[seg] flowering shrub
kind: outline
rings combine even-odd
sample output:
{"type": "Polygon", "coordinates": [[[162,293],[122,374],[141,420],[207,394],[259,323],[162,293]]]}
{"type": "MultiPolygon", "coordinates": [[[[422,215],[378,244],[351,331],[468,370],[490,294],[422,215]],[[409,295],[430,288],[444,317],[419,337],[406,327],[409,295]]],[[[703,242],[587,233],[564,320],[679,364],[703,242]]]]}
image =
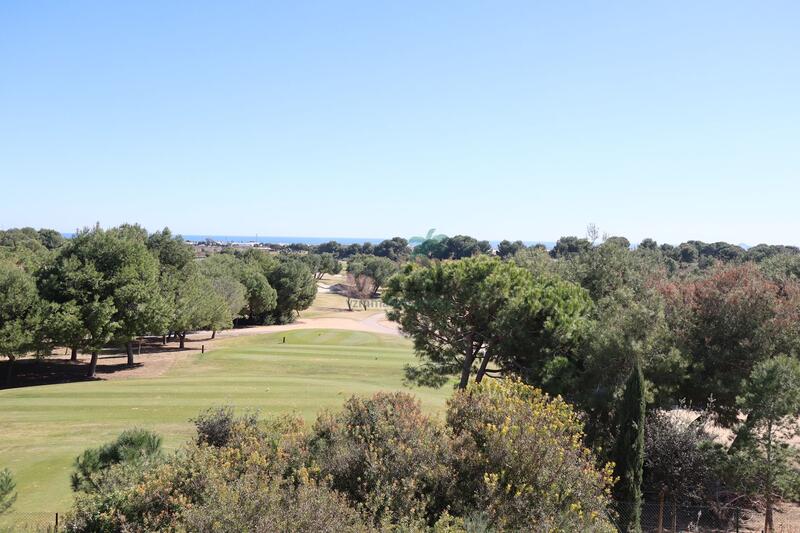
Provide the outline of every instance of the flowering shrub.
{"type": "Polygon", "coordinates": [[[434,521],[446,507],[454,473],[451,467],[450,441],[444,426],[422,414],[419,403],[411,395],[403,393],[378,393],[368,400],[354,397],[347,401],[341,414],[323,413],[314,426],[312,446],[322,474],[330,479],[332,487],[343,492],[377,522],[412,517],[434,521]]]}
{"type": "Polygon", "coordinates": [[[539,390],[516,381],[500,381],[492,380],[473,385],[467,390],[456,393],[448,405],[447,422],[454,435],[455,464],[457,471],[459,504],[455,509],[465,515],[470,508],[484,510],[492,524],[499,530],[522,530],[532,528],[538,531],[613,531],[605,511],[610,497],[612,465],[597,471],[592,453],[583,446],[581,424],[572,408],[559,398],[551,398],[539,390]]]}
{"type": "Polygon", "coordinates": [[[197,425],[199,436],[175,454],[150,461],[114,464],[93,478],[97,489],[78,495],[67,529],[73,532],[226,531],[347,532],[385,531],[447,533],[518,531],[611,531],[606,510],[611,482],[610,466],[597,471],[592,454],[582,446],[581,426],[570,406],[520,382],[489,381],[457,393],[449,403],[446,424],[423,414],[416,399],[405,393],[379,393],[368,399],[352,397],[341,412],[321,414],[310,433],[300,420],[288,418],[260,422],[253,416],[237,417],[225,409],[205,413],[197,425]]]}

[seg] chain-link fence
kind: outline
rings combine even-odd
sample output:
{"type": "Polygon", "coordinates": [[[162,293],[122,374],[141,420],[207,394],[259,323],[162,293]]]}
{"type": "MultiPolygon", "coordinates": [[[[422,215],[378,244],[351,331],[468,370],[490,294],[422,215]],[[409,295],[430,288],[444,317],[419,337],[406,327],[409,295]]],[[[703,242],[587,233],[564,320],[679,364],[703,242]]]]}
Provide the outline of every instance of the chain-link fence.
{"type": "MultiPolygon", "coordinates": [[[[654,502],[643,503],[641,509],[641,524],[643,533],[673,533],[690,532],[713,533],[754,533],[764,531],[764,515],[749,509],[730,507],[715,508],[708,506],[697,505],[675,504],[668,500],[662,503],[654,502]]],[[[800,513],[793,507],[789,509],[776,509],[773,515],[773,533],[793,533],[800,532],[800,513]]],[[[619,526],[628,521],[633,510],[632,504],[614,502],[614,517],[619,526]]]]}
{"type": "Polygon", "coordinates": [[[63,531],[63,516],[57,513],[37,512],[17,512],[13,510],[0,516],[0,533],[54,533],[59,531],[63,531]]]}
{"type": "MultiPolygon", "coordinates": [[[[641,524],[643,533],[683,533],[687,532],[710,533],[758,533],[764,531],[764,514],[750,510],[728,507],[717,509],[708,506],[675,504],[667,500],[662,504],[655,502],[643,503],[641,509],[641,524]]],[[[52,533],[63,532],[64,518],[63,514],[40,512],[17,512],[13,511],[0,517],[0,533],[52,533]]],[[[773,519],[773,533],[800,533],[800,509],[776,508],[773,519]]],[[[612,513],[619,526],[630,517],[633,508],[631,504],[614,502],[612,513]]]]}

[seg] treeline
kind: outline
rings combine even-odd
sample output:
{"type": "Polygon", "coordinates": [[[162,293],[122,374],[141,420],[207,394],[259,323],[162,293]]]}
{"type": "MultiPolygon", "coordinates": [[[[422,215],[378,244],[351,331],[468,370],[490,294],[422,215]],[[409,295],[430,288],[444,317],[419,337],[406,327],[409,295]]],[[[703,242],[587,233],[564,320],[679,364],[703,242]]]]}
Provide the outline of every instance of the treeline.
{"type": "Polygon", "coordinates": [[[187,332],[206,329],[214,331],[229,328],[234,324],[269,324],[291,322],[298,312],[310,306],[316,294],[315,271],[338,268],[323,257],[311,256],[270,255],[258,250],[218,254],[201,261],[195,259],[193,247],[167,229],[150,234],[138,225],[125,225],[107,230],[98,227],[78,231],[72,239],[64,239],[55,231],[24,229],[0,232],[0,355],[9,359],[7,380],[11,379],[14,360],[25,355],[48,356],[55,346],[70,347],[74,361],[79,351],[92,354],[88,374],[94,377],[98,354],[104,347],[114,344],[126,347],[129,365],[134,363],[132,344],[135,339],[147,335],[170,336],[183,348],[187,332]]]}
{"type": "Polygon", "coordinates": [[[647,241],[633,248],[625,238],[609,238],[597,245],[587,239],[563,238],[553,250],[520,246],[499,258],[480,255],[456,261],[419,260],[408,264],[383,290],[384,301],[392,307],[390,315],[412,339],[421,363],[407,369],[407,379],[425,385],[442,385],[455,377],[461,389],[492,377],[516,377],[555,396],[563,397],[582,414],[588,444],[603,460],[617,463],[615,497],[628,506],[623,530],[637,531],[641,498],[712,506],[722,521],[733,505],[771,511],[776,500],[800,498],[800,473],[797,469],[796,452],[781,436],[795,432],[800,411],[800,255],[794,247],[759,246],[735,254],[735,247],[694,242],[672,248],[647,241]],[[720,445],[703,429],[709,420],[733,434],[733,445],[720,445]],[[688,407],[685,422],[675,407],[688,407]]]}
{"type": "Polygon", "coordinates": [[[346,260],[359,255],[369,255],[386,258],[398,262],[403,262],[413,257],[425,257],[433,259],[459,259],[479,254],[492,254],[492,248],[489,242],[464,235],[458,235],[451,237],[441,235],[436,238],[421,240],[412,246],[407,238],[395,237],[382,241],[376,245],[369,242],[344,245],[334,241],[314,245],[294,244],[287,247],[293,250],[306,251],[313,253],[329,253],[339,259],[346,260]]]}

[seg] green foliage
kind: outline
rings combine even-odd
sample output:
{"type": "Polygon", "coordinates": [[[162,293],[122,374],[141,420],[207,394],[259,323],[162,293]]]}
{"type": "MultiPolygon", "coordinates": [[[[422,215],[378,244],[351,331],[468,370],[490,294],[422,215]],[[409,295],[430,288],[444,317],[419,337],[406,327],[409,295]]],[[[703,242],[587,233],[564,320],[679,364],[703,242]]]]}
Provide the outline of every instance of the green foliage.
{"type": "Polygon", "coordinates": [[[497,252],[498,256],[504,259],[510,258],[514,256],[521,250],[526,248],[523,242],[518,240],[513,242],[506,240],[502,240],[498,245],[497,252]]]}
{"type": "Polygon", "coordinates": [[[17,495],[14,491],[16,487],[12,474],[9,469],[0,470],[0,515],[4,514],[10,509],[17,499],[17,495]]]}
{"type": "Polygon", "coordinates": [[[60,249],[52,264],[40,271],[39,284],[42,295],[55,305],[52,325],[50,331],[57,335],[54,341],[96,353],[114,338],[127,341],[135,336],[151,332],[162,332],[168,321],[168,306],[158,289],[159,279],[159,264],[147,250],[142,233],[134,226],[105,231],[97,227],[79,232],[60,249]],[[82,327],[73,329],[78,322],[82,327]]]}
{"type": "Polygon", "coordinates": [[[369,278],[372,282],[372,297],[376,296],[381,286],[385,285],[389,278],[398,272],[399,268],[395,262],[385,257],[358,255],[348,261],[347,272],[356,278],[363,277],[369,278]]]}
{"type": "Polygon", "coordinates": [[[712,444],[712,437],[703,430],[703,417],[693,421],[683,420],[677,415],[666,411],[652,410],[647,417],[645,432],[645,442],[643,492],[655,495],[663,492],[679,503],[702,502],[706,495],[706,487],[712,480],[715,457],[715,450],[712,444]]]}
{"type": "Polygon", "coordinates": [[[783,354],[761,361],[754,366],[748,380],[744,383],[742,395],[738,398],[738,404],[747,419],[737,428],[737,438],[732,451],[739,463],[736,467],[736,484],[752,497],[767,503],[767,521],[771,522],[772,505],[776,498],[795,498],[800,496],[800,474],[796,466],[798,457],[797,450],[787,442],[800,431],[800,360],[783,354]]]}
{"type": "Polygon", "coordinates": [[[491,244],[487,241],[479,241],[472,237],[464,235],[457,235],[453,237],[447,237],[442,235],[437,238],[428,238],[413,248],[413,255],[426,257],[443,260],[450,259],[459,259],[466,258],[481,254],[489,254],[491,251],[491,244]]]}
{"type": "Polygon", "coordinates": [[[343,493],[369,516],[376,525],[387,520],[394,523],[411,518],[434,522],[447,506],[453,471],[449,464],[450,442],[443,427],[422,414],[419,403],[410,395],[403,393],[378,393],[369,399],[352,398],[346,402],[343,411],[336,413],[326,412],[320,415],[313,429],[311,447],[323,477],[330,477],[332,488],[343,493]]]}
{"type": "Polygon", "coordinates": [[[648,289],[637,295],[631,288],[621,288],[598,301],[593,318],[573,361],[552,378],[548,390],[559,393],[587,414],[586,431],[592,446],[611,452],[615,436],[615,414],[635,360],[639,360],[648,383],[647,403],[671,407],[679,399],[688,361],[674,346],[673,334],[669,329],[661,296],[657,291],[648,289]]]}
{"type": "Polygon", "coordinates": [[[155,256],[158,260],[161,267],[162,271],[168,270],[179,271],[187,267],[194,259],[194,252],[191,246],[183,240],[182,236],[174,236],[168,228],[163,229],[165,230],[155,232],[148,237],[147,242],[147,247],[155,256]]]}
{"type": "Polygon", "coordinates": [[[18,267],[4,262],[0,262],[0,355],[5,357],[12,361],[37,349],[37,332],[42,322],[42,305],[37,292],[33,277],[18,267]]]}
{"type": "Polygon", "coordinates": [[[486,257],[475,257],[456,261],[435,263],[427,267],[410,265],[399,275],[391,279],[385,291],[384,301],[393,308],[388,314],[390,318],[399,322],[403,331],[413,339],[416,352],[423,361],[422,366],[409,370],[408,377],[423,384],[441,384],[452,374],[461,373],[460,387],[465,387],[476,364],[476,379],[480,381],[486,373],[520,371],[538,381],[547,362],[555,356],[568,352],[571,344],[578,338],[591,304],[584,292],[572,284],[549,277],[536,277],[512,263],[486,257]]]}
{"type": "Polygon", "coordinates": [[[472,385],[465,391],[458,391],[448,404],[447,423],[453,432],[457,481],[455,493],[459,501],[450,508],[458,514],[479,510],[485,512],[493,529],[500,531],[613,531],[606,512],[612,482],[610,465],[597,471],[593,454],[582,445],[581,424],[577,415],[568,404],[558,398],[551,398],[537,389],[512,380],[492,380],[472,385]]]}
{"type": "Polygon", "coordinates": [[[566,258],[586,252],[592,247],[592,243],[587,239],[579,238],[574,236],[560,237],[550,252],[551,256],[556,259],[566,258]]]}
{"type": "Polygon", "coordinates": [[[356,533],[373,531],[363,520],[357,510],[351,508],[343,496],[321,484],[308,480],[302,480],[298,483],[275,479],[263,479],[258,476],[246,474],[235,483],[218,490],[212,485],[206,498],[199,504],[187,510],[182,520],[186,530],[207,533],[222,531],[246,531],[300,533],[312,532],[329,533],[356,533]]]}
{"type": "Polygon", "coordinates": [[[113,465],[124,463],[132,464],[145,463],[159,456],[161,452],[161,437],[154,433],[143,429],[132,429],[122,432],[115,441],[103,445],[97,448],[88,449],[75,459],[73,472],[71,478],[71,483],[73,491],[93,492],[99,489],[97,476],[113,465]]]}
{"type": "Polygon", "coordinates": [[[730,427],[736,424],[738,412],[737,397],[741,395],[753,368],[761,361],[779,353],[800,353],[800,336],[798,332],[798,288],[788,285],[779,285],[769,280],[752,263],[716,269],[704,278],[666,284],[660,288],[667,301],[667,317],[670,328],[687,363],[678,394],[697,406],[707,405],[721,423],[730,427]],[[715,402],[707,403],[712,396],[715,402]]]}
{"type": "Polygon", "coordinates": [[[199,436],[176,453],[155,461],[134,453],[134,459],[114,462],[91,474],[92,488],[77,495],[73,514],[67,520],[68,531],[371,531],[465,533],[469,531],[517,531],[523,529],[558,531],[611,531],[606,508],[611,482],[609,468],[597,471],[592,454],[582,446],[578,416],[563,402],[517,382],[491,382],[457,394],[448,406],[447,426],[422,414],[417,402],[405,393],[378,393],[369,399],[351,398],[340,413],[323,412],[310,434],[300,421],[288,417],[259,422],[253,415],[237,416],[229,407],[205,412],[195,421],[199,436]]]}
{"type": "MultiPolygon", "coordinates": [[[[214,324],[230,327],[231,321],[241,316],[245,312],[245,308],[248,304],[248,294],[247,289],[243,282],[244,268],[241,262],[234,256],[227,254],[215,254],[199,262],[199,272],[210,281],[210,285],[216,294],[224,300],[227,306],[227,313],[217,312],[217,319],[224,324],[214,324]]],[[[215,330],[224,328],[214,328],[215,330]]]]}
{"type": "Polygon", "coordinates": [[[613,489],[616,499],[626,505],[627,512],[619,519],[618,526],[622,532],[641,532],[641,513],[644,452],[645,445],[644,441],[646,413],[644,374],[637,359],[626,385],[618,413],[617,436],[614,455],[615,459],[615,475],[619,480],[613,489]]]}
{"type": "Polygon", "coordinates": [[[217,447],[224,447],[232,440],[234,429],[244,427],[255,427],[257,422],[257,418],[255,413],[246,414],[242,416],[237,416],[232,406],[221,406],[223,407],[209,408],[208,410],[201,412],[197,418],[192,420],[194,424],[197,435],[197,443],[217,447]]]}
{"type": "Polygon", "coordinates": [[[211,281],[198,273],[194,272],[183,281],[177,284],[177,289],[174,293],[174,299],[171,303],[173,314],[169,326],[170,330],[183,334],[188,331],[206,328],[213,329],[223,329],[231,326],[231,316],[228,304],[220,294],[215,291],[211,281]]]}
{"type": "Polygon", "coordinates": [[[328,252],[319,254],[309,253],[300,257],[300,260],[307,265],[314,275],[315,279],[322,279],[327,274],[338,274],[341,270],[341,265],[334,254],[328,252]]]}
{"type": "Polygon", "coordinates": [[[246,312],[250,319],[254,323],[266,323],[277,306],[277,292],[270,284],[263,272],[260,271],[256,265],[246,265],[242,268],[241,275],[241,279],[246,291],[246,312]]]}
{"type": "Polygon", "coordinates": [[[290,258],[284,258],[266,275],[270,286],[274,287],[277,294],[277,302],[272,315],[275,323],[289,323],[294,321],[297,312],[307,309],[312,304],[317,292],[316,282],[310,269],[298,259],[290,258]]]}
{"type": "Polygon", "coordinates": [[[385,240],[375,246],[374,255],[381,257],[385,257],[396,262],[403,261],[408,258],[411,252],[411,248],[409,246],[409,241],[400,237],[392,237],[394,238],[385,240]]]}

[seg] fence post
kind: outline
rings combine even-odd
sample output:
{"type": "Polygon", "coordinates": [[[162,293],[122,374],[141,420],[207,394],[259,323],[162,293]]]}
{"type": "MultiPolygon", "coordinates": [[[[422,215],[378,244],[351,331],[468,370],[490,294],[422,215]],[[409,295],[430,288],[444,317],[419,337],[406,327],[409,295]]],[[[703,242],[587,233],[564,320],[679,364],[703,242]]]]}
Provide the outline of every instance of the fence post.
{"type": "Polygon", "coordinates": [[[57,532],[59,527],[59,515],[56,511],[55,516],[55,532],[57,532]]]}
{"type": "Polygon", "coordinates": [[[740,509],[736,507],[735,512],[735,529],[736,533],[739,533],[740,521],[740,509]]]}

